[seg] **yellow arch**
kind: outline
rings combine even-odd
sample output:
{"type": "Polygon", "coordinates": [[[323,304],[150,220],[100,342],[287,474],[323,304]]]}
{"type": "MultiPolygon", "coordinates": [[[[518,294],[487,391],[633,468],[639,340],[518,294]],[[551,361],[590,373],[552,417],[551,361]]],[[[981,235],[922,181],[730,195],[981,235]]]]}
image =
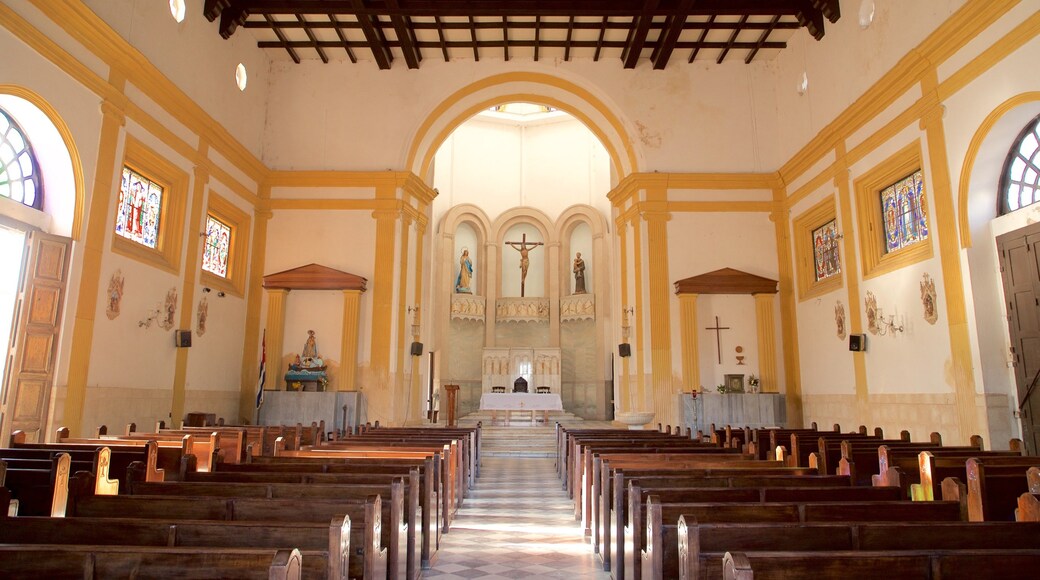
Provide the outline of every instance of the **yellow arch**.
{"type": "Polygon", "coordinates": [[[62,139],[69,155],[73,173],[75,203],[71,233],[70,237],[74,240],[80,241],[84,208],[85,186],[81,159],[70,129],[56,109],[41,96],[32,90],[15,85],[6,85],[0,84],[0,93],[18,97],[31,103],[46,115],[58,132],[62,139]]]}
{"type": "Polygon", "coordinates": [[[1040,100],[1040,91],[1032,91],[1017,95],[1005,101],[996,107],[984,120],[974,134],[967,149],[960,173],[958,193],[958,207],[961,248],[969,248],[973,246],[968,213],[968,199],[970,182],[976,158],[983,143],[995,124],[1006,114],[1021,105],[1040,100]]]}
{"type": "Polygon", "coordinates": [[[607,132],[582,111],[575,111],[572,103],[568,103],[552,97],[526,93],[510,93],[487,98],[457,115],[440,131],[435,135],[423,157],[417,173],[421,178],[427,174],[439,145],[463,122],[485,108],[508,101],[526,101],[549,105],[568,112],[580,120],[602,142],[621,180],[625,175],[625,167],[632,173],[638,169],[636,154],[621,122],[604,103],[587,90],[571,82],[542,73],[518,72],[491,76],[466,86],[452,94],[433,110],[421,125],[409,150],[406,167],[414,169],[420,147],[432,130],[434,124],[459,102],[470,95],[494,86],[522,82],[540,84],[564,90],[586,103],[601,114],[622,144],[624,151],[619,151],[607,136],[607,132]]]}

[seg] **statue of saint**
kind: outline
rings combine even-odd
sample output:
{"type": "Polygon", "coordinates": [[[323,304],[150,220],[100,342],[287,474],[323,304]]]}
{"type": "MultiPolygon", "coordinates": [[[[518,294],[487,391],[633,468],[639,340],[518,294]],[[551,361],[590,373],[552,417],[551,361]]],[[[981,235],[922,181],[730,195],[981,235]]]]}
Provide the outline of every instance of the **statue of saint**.
{"type": "Polygon", "coordinates": [[[573,262],[573,266],[572,270],[574,274],[575,284],[573,294],[586,294],[585,279],[585,262],[581,257],[581,253],[578,252],[573,262]]]}
{"type": "Polygon", "coordinates": [[[464,248],[460,258],[460,271],[455,284],[455,293],[466,294],[472,294],[471,285],[473,270],[473,266],[469,256],[468,249],[464,248]]]}
{"type": "Polygon", "coordinates": [[[300,356],[305,359],[308,358],[314,358],[318,357],[316,345],[315,331],[311,330],[308,330],[308,336],[300,356]]]}

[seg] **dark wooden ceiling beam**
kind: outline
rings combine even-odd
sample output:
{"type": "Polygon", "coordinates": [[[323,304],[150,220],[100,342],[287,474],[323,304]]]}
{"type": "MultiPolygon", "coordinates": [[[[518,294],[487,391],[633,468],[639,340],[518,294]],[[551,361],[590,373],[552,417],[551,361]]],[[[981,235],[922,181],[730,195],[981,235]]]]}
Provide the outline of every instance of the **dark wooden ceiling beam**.
{"type": "Polygon", "coordinates": [[[825,32],[824,15],[822,11],[814,5],[816,3],[811,0],[803,0],[801,8],[796,16],[800,24],[805,27],[810,34],[817,40],[821,40],[825,32]]]}
{"type": "Polygon", "coordinates": [[[250,13],[245,3],[241,0],[223,0],[213,5],[206,4],[207,15],[218,9],[219,21],[219,33],[223,39],[228,39],[232,36],[239,26],[243,25],[250,13]]]}
{"type": "Polygon", "coordinates": [[[533,56],[535,61],[539,60],[540,45],[539,45],[541,33],[541,16],[536,16],[535,24],[534,41],[534,52],[533,56]]]}
{"type": "Polygon", "coordinates": [[[297,14],[296,16],[300,23],[304,24],[304,30],[306,34],[323,63],[327,64],[329,60],[323,49],[318,45],[318,41],[310,27],[306,26],[305,16],[297,14]]]}
{"type": "MultiPolygon", "coordinates": [[[[756,42],[730,42],[716,41],[699,43],[692,41],[682,41],[676,44],[676,49],[722,50],[728,47],[732,50],[752,50],[760,45],[756,42]]],[[[481,41],[476,44],[468,40],[446,41],[445,46],[449,49],[471,49],[475,47],[489,49],[500,49],[503,45],[502,40],[481,41]]],[[[314,44],[309,41],[291,41],[285,44],[278,41],[261,41],[257,43],[259,48],[282,48],[286,45],[296,49],[313,48],[314,44]]],[[[572,49],[595,49],[600,43],[595,40],[572,40],[571,45],[572,49]]],[[[567,44],[566,40],[543,40],[538,43],[544,48],[564,49],[567,44]]],[[[535,43],[534,39],[510,40],[510,48],[533,48],[535,43]]],[[[419,41],[415,44],[421,49],[437,49],[441,47],[440,41],[419,41]]],[[[787,42],[771,41],[761,45],[760,49],[782,49],[787,47],[787,42]]],[[[601,46],[606,49],[622,49],[626,42],[620,41],[604,41],[601,46]]],[[[328,49],[344,47],[339,41],[318,41],[318,46],[328,49]]],[[[370,47],[365,41],[347,42],[350,48],[366,49],[370,47]]],[[[397,41],[388,40],[386,44],[391,48],[399,48],[397,41]]]]}
{"type": "MultiPolygon", "coordinates": [[[[755,48],[751,50],[745,59],[745,64],[750,64],[761,48],[767,41],[773,29],[771,28],[763,31],[755,48]]],[[[770,23],[776,24],[782,16],[775,15],[770,23]]]]}
{"type": "Polygon", "coordinates": [[[450,58],[446,42],[446,38],[444,34],[444,28],[439,16],[435,16],[434,18],[437,29],[440,46],[445,62],[449,62],[450,58]]]}
{"type": "MultiPolygon", "coordinates": [[[[565,30],[571,28],[577,31],[584,30],[627,30],[631,27],[629,23],[611,21],[606,17],[600,22],[576,21],[543,21],[540,16],[536,16],[540,23],[525,21],[509,21],[510,30],[543,29],[565,30]]],[[[802,27],[796,20],[785,21],[781,20],[774,27],[768,22],[748,22],[741,26],[736,22],[715,22],[687,21],[683,26],[684,31],[711,29],[716,30],[730,30],[741,28],[746,30],[787,29],[797,29],[802,27]]],[[[416,30],[469,30],[471,25],[467,22],[443,22],[439,16],[434,16],[435,22],[411,22],[410,26],[416,30]]],[[[248,20],[242,26],[249,29],[269,29],[273,27],[287,29],[303,28],[297,21],[278,21],[270,26],[266,21],[248,20]]],[[[473,26],[479,29],[497,29],[502,25],[497,22],[474,22],[473,26]]],[[[307,22],[312,29],[337,28],[332,22],[307,22]]],[[[339,22],[338,27],[360,29],[360,25],[353,22],[339,22]]],[[[651,23],[651,31],[665,29],[665,23],[651,23]]]]}
{"type": "Polygon", "coordinates": [[[502,18],[502,32],[503,46],[504,60],[508,62],[510,60],[509,51],[509,38],[508,34],[509,26],[508,18],[504,15],[502,18]]]}
{"type": "Polygon", "coordinates": [[[570,54],[572,45],[573,35],[573,26],[575,18],[572,16],[570,20],[571,27],[568,27],[565,45],[564,61],[570,61],[570,54]]]}
{"type": "Polygon", "coordinates": [[[357,63],[357,58],[348,43],[346,36],[345,36],[337,18],[335,15],[331,13],[327,15],[331,24],[335,25],[335,30],[340,41],[342,49],[343,47],[352,63],[357,63]]]}
{"type": "Polygon", "coordinates": [[[622,53],[621,58],[623,62],[624,68],[630,69],[635,67],[640,57],[650,29],[650,25],[653,21],[654,16],[652,12],[659,4],[658,0],[645,0],[644,7],[642,13],[633,19],[633,25],[628,37],[625,48],[622,53]]]}
{"type": "MultiPolygon", "coordinates": [[[[299,56],[295,51],[293,47],[289,46],[289,42],[283,33],[279,30],[275,30],[275,32],[279,42],[285,49],[296,64],[300,64],[301,60],[299,56]]],[[[265,19],[271,20],[272,16],[265,14],[265,19]]]]}
{"type": "Polygon", "coordinates": [[[390,20],[396,35],[408,68],[413,69],[418,69],[421,55],[412,42],[412,36],[413,32],[406,21],[406,17],[399,14],[399,6],[397,0],[386,0],[387,7],[389,11],[390,20]]]}
{"type": "MultiPolygon", "coordinates": [[[[358,22],[372,52],[378,67],[382,70],[390,69],[393,56],[389,48],[384,41],[382,35],[375,25],[377,17],[367,13],[361,14],[365,7],[363,0],[351,0],[351,4],[354,8],[353,12],[357,14],[358,22]]],[[[334,2],[320,2],[325,6],[327,11],[334,2]]],[[[301,5],[306,2],[300,2],[301,5]]]]}
{"type": "Polygon", "coordinates": [[[604,16],[602,21],[594,55],[594,61],[598,62],[603,45],[607,29],[610,24],[608,16],[604,16]]]}
{"type": "Polygon", "coordinates": [[[667,64],[682,32],[687,18],[685,14],[692,8],[695,0],[680,0],[679,7],[680,14],[669,17],[665,30],[659,40],[651,57],[654,69],[659,70],[663,70],[667,64]]]}
{"type": "MultiPolygon", "coordinates": [[[[393,12],[408,16],[523,16],[567,16],[572,15],[599,16],[635,16],[647,13],[643,0],[580,0],[558,1],[536,0],[484,0],[477,2],[470,0],[399,0],[400,8],[393,12]]],[[[389,15],[386,0],[368,0],[362,8],[355,11],[352,0],[244,0],[251,13],[258,14],[323,14],[328,12],[379,15],[389,15]]],[[[713,14],[734,16],[772,14],[796,14],[806,9],[804,0],[701,0],[687,14],[707,16],[713,14]]],[[[667,1],[651,10],[651,16],[667,16],[681,13],[674,2],[667,1]]],[[[816,5],[828,7],[828,16],[836,11],[837,0],[805,0],[814,11],[823,13],[816,5]]],[[[226,2],[229,0],[213,0],[217,2],[226,2]]]]}
{"type": "MultiPolygon", "coordinates": [[[[732,31],[730,38],[725,47],[720,54],[717,59],[717,64],[721,64],[733,46],[735,45],[737,37],[740,32],[740,28],[732,31]]],[[[741,22],[745,22],[748,16],[741,16],[741,22]]]]}
{"type": "Polygon", "coordinates": [[[705,40],[708,33],[711,29],[711,25],[715,22],[715,16],[711,15],[706,23],[708,26],[702,30],[702,31],[697,42],[697,46],[693,50],[689,58],[688,63],[693,63],[700,50],[700,46],[705,40]]]}
{"type": "Polygon", "coordinates": [[[479,62],[479,49],[478,51],[479,44],[477,40],[477,36],[476,27],[474,26],[475,20],[473,16],[469,16],[470,29],[471,37],[473,45],[473,50],[474,58],[475,62],[479,62]]]}

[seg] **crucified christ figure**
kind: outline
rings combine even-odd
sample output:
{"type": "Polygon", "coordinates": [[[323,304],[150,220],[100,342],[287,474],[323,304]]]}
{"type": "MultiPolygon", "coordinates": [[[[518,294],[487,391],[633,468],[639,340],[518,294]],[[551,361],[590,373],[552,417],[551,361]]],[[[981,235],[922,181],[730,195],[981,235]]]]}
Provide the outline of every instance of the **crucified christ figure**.
{"type": "Polygon", "coordinates": [[[521,297],[525,296],[525,282],[529,264],[529,259],[528,254],[530,249],[544,245],[542,242],[526,242],[526,233],[524,233],[521,242],[504,242],[517,250],[520,254],[521,284],[521,297]]]}

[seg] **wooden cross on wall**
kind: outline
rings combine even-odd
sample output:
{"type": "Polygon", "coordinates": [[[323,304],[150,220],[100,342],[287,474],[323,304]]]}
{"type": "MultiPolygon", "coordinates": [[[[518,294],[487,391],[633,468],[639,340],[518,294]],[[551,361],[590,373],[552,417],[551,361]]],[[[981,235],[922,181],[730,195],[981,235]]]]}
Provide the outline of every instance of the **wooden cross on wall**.
{"type": "Polygon", "coordinates": [[[718,357],[718,363],[721,364],[722,363],[721,350],[721,331],[730,329],[730,327],[721,327],[720,324],[719,317],[715,315],[715,327],[706,327],[706,330],[714,330],[716,334],[718,357]]]}

